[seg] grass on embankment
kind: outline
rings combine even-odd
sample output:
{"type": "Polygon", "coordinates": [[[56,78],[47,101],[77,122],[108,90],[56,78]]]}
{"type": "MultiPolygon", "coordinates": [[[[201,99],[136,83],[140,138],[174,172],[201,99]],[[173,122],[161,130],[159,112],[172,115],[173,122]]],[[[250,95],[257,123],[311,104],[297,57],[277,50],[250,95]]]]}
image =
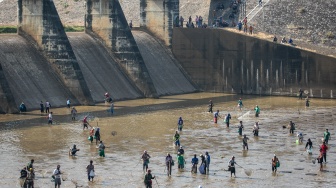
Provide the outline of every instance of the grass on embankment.
{"type": "Polygon", "coordinates": [[[0,26],[0,34],[3,33],[17,33],[17,27],[15,26],[0,26]]]}
{"type": "MultiPolygon", "coordinates": [[[[17,27],[15,26],[0,26],[0,34],[11,33],[17,33],[17,27]]],[[[64,26],[65,33],[66,32],[84,32],[84,26],[64,26]]]]}

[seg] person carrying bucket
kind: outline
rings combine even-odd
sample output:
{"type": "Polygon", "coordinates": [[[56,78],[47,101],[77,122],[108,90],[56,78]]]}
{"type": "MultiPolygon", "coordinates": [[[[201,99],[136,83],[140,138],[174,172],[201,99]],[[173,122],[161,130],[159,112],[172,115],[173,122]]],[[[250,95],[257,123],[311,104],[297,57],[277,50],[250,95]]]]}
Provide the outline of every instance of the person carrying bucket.
{"type": "Polygon", "coordinates": [[[303,142],[303,135],[300,131],[297,135],[298,139],[298,144],[302,144],[303,142]]]}
{"type": "Polygon", "coordinates": [[[201,163],[199,169],[200,173],[202,174],[206,174],[206,159],[204,155],[202,154],[200,154],[201,159],[201,163]]]}
{"type": "Polygon", "coordinates": [[[272,159],[272,172],[276,173],[278,167],[280,167],[280,163],[278,158],[277,158],[275,154],[274,153],[274,157],[272,159]]]}
{"type": "Polygon", "coordinates": [[[90,130],[89,135],[89,139],[92,144],[93,142],[95,129],[94,127],[90,130]]]}
{"type": "Polygon", "coordinates": [[[312,149],[313,145],[312,147],[313,144],[310,138],[307,140],[307,142],[305,148],[306,150],[307,148],[307,152],[310,154],[312,154],[312,149]]]}
{"type": "Polygon", "coordinates": [[[105,144],[104,146],[103,141],[100,141],[100,143],[98,147],[99,149],[99,156],[104,157],[105,157],[105,150],[104,152],[105,148],[105,144]]]}

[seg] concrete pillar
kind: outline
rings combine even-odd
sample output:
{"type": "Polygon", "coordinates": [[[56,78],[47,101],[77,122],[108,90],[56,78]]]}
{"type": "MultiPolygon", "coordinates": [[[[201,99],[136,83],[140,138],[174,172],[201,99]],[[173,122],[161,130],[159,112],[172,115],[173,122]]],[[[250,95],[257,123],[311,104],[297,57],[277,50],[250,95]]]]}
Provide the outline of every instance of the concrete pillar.
{"type": "Polygon", "coordinates": [[[157,97],[157,93],[154,86],[142,57],[132,34],[119,2],[118,0],[87,0],[86,30],[87,33],[102,40],[106,47],[110,49],[111,54],[118,59],[118,62],[130,78],[146,97],[157,97]]]}
{"type": "Polygon", "coordinates": [[[18,0],[18,33],[27,39],[37,44],[37,45],[48,59],[58,74],[65,85],[76,97],[80,103],[88,105],[93,105],[93,100],[77,61],[58,14],[54,4],[52,0],[18,0]]]}
{"type": "Polygon", "coordinates": [[[164,41],[167,46],[171,46],[172,42],[173,29],[175,21],[179,18],[179,0],[140,0],[140,27],[146,29],[155,35],[159,38],[164,41]]]}

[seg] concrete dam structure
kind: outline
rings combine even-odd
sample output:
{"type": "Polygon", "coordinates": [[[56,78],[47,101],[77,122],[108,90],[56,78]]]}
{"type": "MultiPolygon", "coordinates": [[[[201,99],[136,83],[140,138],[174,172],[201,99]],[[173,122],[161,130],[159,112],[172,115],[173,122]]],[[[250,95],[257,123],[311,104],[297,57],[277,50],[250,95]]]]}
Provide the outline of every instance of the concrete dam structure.
{"type": "MultiPolygon", "coordinates": [[[[70,99],[73,105],[92,105],[97,102],[103,102],[105,92],[109,92],[114,100],[121,100],[195,92],[197,89],[180,66],[168,47],[163,44],[164,39],[154,39],[151,35],[138,31],[134,31],[134,37],[123,14],[119,2],[115,0],[87,0],[88,13],[86,17],[86,33],[65,33],[53,1],[34,0],[18,0],[18,35],[0,35],[0,75],[1,79],[0,86],[1,107],[0,113],[16,113],[21,102],[25,103],[28,110],[38,109],[40,101],[49,101],[53,107],[65,106],[66,99],[70,99]],[[147,53],[153,50],[157,53],[147,53]]],[[[171,35],[173,26],[169,27],[171,35]]]]}
{"type": "Polygon", "coordinates": [[[220,92],[224,92],[244,94],[277,95],[281,95],[296,96],[300,88],[307,91],[310,97],[333,98],[336,87],[336,59],[332,57],[322,55],[300,49],[290,46],[258,39],[253,37],[242,34],[234,33],[221,29],[187,29],[175,28],[173,40],[173,52],[175,56],[194,81],[202,90],[220,92]]]}

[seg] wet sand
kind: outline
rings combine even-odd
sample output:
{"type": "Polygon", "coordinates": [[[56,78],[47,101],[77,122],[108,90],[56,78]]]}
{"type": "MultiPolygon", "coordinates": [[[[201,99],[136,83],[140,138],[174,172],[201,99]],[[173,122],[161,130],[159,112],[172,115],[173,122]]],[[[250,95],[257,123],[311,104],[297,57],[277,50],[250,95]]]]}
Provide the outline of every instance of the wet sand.
{"type": "MultiPolygon", "coordinates": [[[[0,184],[2,188],[18,187],[19,170],[29,162],[31,158],[35,159],[36,178],[34,187],[53,187],[50,176],[58,163],[64,173],[62,187],[75,187],[74,181],[84,187],[144,187],[142,165],[139,159],[145,149],[152,156],[149,166],[155,176],[160,187],[197,187],[201,185],[205,187],[331,187],[336,185],[335,177],[336,173],[334,169],[336,162],[334,147],[336,143],[333,139],[335,134],[336,100],[311,99],[311,107],[305,108],[304,101],[296,98],[276,97],[242,96],[244,107],[242,112],[237,109],[237,101],[240,96],[215,93],[199,93],[192,94],[164,97],[157,99],[143,99],[115,102],[115,115],[110,115],[106,110],[108,106],[101,104],[94,106],[82,106],[76,107],[79,113],[77,119],[82,119],[85,115],[89,116],[91,125],[101,127],[101,137],[107,147],[105,151],[106,158],[99,158],[95,143],[91,144],[87,139],[89,132],[83,129],[80,121],[71,122],[70,110],[66,108],[53,109],[55,125],[47,125],[46,115],[36,111],[18,115],[0,115],[1,141],[1,175],[0,184]],[[164,161],[167,152],[171,153],[176,160],[176,149],[173,145],[173,136],[177,126],[177,120],[181,115],[184,120],[184,128],[181,134],[181,144],[185,150],[185,156],[187,163],[184,171],[177,171],[177,165],[173,166],[172,177],[166,177],[164,161]],[[207,151],[211,154],[210,175],[191,174],[191,159],[194,153],[198,155],[207,151]],[[328,163],[324,166],[326,171],[320,172],[318,165],[311,162],[318,154],[318,145],[321,141],[325,128],[329,128],[331,135],[327,157],[328,163]],[[229,112],[232,117],[230,128],[226,128],[221,118],[218,124],[214,124],[212,114],[207,113],[207,105],[210,98],[215,102],[214,110],[219,109],[222,117],[229,112]],[[236,158],[236,162],[246,169],[254,171],[250,177],[245,174],[243,169],[236,167],[237,178],[230,178],[230,173],[224,170],[233,154],[236,158]],[[238,117],[243,120],[245,128],[243,132],[249,137],[249,151],[242,151],[242,141],[237,132],[238,117]],[[85,169],[91,159],[95,162],[96,176],[93,183],[88,183],[85,169]],[[271,159],[275,153],[282,162],[277,174],[271,174],[271,159]],[[312,139],[314,148],[312,157],[305,152],[304,146],[308,138],[312,139]],[[294,135],[289,135],[289,130],[281,127],[288,124],[289,120],[293,120],[297,126],[294,135]],[[68,157],[68,150],[75,143],[80,150],[75,157],[68,157]],[[253,137],[252,128],[255,121],[259,121],[260,125],[259,137],[253,137]],[[304,144],[300,145],[295,144],[297,131],[302,131],[304,135],[304,144]],[[253,109],[256,104],[260,105],[261,113],[259,118],[254,118],[253,109]],[[112,131],[118,133],[113,136],[112,131]]],[[[153,187],[158,187],[157,183],[153,180],[153,187]]]]}

